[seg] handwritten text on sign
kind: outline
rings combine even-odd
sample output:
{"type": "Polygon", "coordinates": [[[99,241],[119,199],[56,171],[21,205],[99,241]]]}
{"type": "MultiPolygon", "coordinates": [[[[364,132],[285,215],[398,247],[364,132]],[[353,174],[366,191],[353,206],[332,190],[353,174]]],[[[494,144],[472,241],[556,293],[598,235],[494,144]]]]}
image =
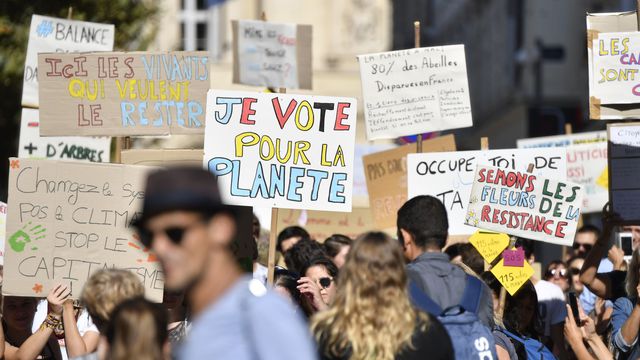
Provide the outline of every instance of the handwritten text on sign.
{"type": "Polygon", "coordinates": [[[116,136],[202,133],[204,128],[206,93],[209,87],[209,59],[206,52],[134,52],[130,53],[39,54],[41,109],[41,136],[70,135],[111,135],[116,136]]]}
{"type": "Polygon", "coordinates": [[[141,214],[137,211],[144,196],[144,181],[148,170],[153,168],[107,164],[80,163],[10,158],[9,201],[5,262],[4,294],[23,296],[45,296],[55,282],[70,283],[74,297],[78,297],[86,280],[96,270],[114,267],[128,269],[138,275],[146,289],[148,297],[158,301],[162,299],[164,277],[154,256],[141,246],[128,228],[128,224],[141,214]]]}
{"type": "Polygon", "coordinates": [[[591,95],[600,99],[601,103],[617,104],[640,103],[640,73],[638,67],[640,63],[640,34],[633,32],[616,32],[614,33],[600,33],[593,40],[593,75],[591,87],[591,95]]]}
{"type": "Polygon", "coordinates": [[[204,165],[218,176],[223,195],[227,202],[238,205],[335,211],[351,211],[354,150],[357,105],[355,99],[285,94],[276,94],[211,90],[208,94],[204,165]]]}
{"type": "Polygon", "coordinates": [[[358,56],[364,101],[364,109],[368,139],[392,138],[429,132],[473,126],[466,68],[464,45],[452,45],[437,47],[412,49],[358,56]]]}
{"type": "Polygon", "coordinates": [[[84,51],[112,51],[114,43],[114,25],[70,20],[56,18],[37,15],[32,15],[25,65],[22,102],[22,106],[39,107],[38,94],[38,53],[45,52],[51,52],[62,53],[84,51]]]}
{"type": "Polygon", "coordinates": [[[408,193],[410,198],[420,195],[430,195],[439,198],[444,204],[448,212],[449,226],[449,233],[453,235],[463,235],[475,233],[476,229],[465,225],[465,221],[467,205],[469,199],[477,165],[484,164],[509,169],[526,170],[529,164],[534,164],[535,173],[558,179],[566,179],[566,153],[564,149],[558,148],[547,149],[513,149],[482,151],[465,151],[423,154],[409,154],[408,159],[408,193]]]}
{"type": "Polygon", "coordinates": [[[512,297],[523,284],[533,276],[534,270],[528,262],[524,261],[522,267],[505,266],[503,258],[496,266],[491,269],[491,271],[497,279],[509,293],[512,297]]]}
{"type": "Polygon", "coordinates": [[[467,210],[466,224],[483,229],[502,232],[513,235],[547,242],[555,244],[568,246],[572,245],[580,213],[580,207],[582,203],[582,191],[579,185],[568,182],[562,182],[545,178],[533,173],[529,173],[487,166],[478,166],[467,210]]]}
{"type": "Polygon", "coordinates": [[[260,86],[311,89],[312,82],[311,69],[311,26],[307,25],[286,24],[249,20],[232,21],[235,47],[234,52],[234,82],[256,86],[260,86]]]}

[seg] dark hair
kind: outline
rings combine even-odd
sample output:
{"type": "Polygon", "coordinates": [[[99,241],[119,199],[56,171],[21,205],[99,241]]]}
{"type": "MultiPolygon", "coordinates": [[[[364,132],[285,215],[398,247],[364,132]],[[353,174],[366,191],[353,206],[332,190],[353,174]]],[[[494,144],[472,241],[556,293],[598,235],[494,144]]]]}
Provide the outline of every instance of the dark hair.
{"type": "Polygon", "coordinates": [[[299,226],[291,226],[286,228],[280,232],[277,238],[276,250],[282,253],[282,242],[290,238],[296,237],[300,237],[300,240],[311,240],[309,233],[303,228],[299,226]]]}
{"type": "MultiPolygon", "coordinates": [[[[561,260],[553,260],[547,265],[545,273],[543,274],[546,280],[547,274],[552,266],[558,267],[556,266],[561,265],[568,271],[569,269],[569,265],[561,260]]],[[[570,274],[567,275],[570,276],[570,274]]]]}
{"type": "Polygon", "coordinates": [[[526,259],[530,259],[534,252],[534,241],[529,239],[523,238],[518,237],[516,241],[515,242],[515,247],[522,247],[525,253],[525,257],[526,259]]]}
{"type": "Polygon", "coordinates": [[[323,244],[325,251],[329,257],[333,258],[341,251],[342,247],[347,246],[351,246],[353,241],[348,237],[344,235],[338,234],[333,234],[325,240],[323,244]]]}
{"type": "Polygon", "coordinates": [[[448,256],[450,261],[451,260],[452,260],[459,255],[460,255],[460,251],[459,247],[461,244],[459,243],[455,243],[457,244],[452,244],[447,247],[444,251],[448,256]]]}
{"type": "Polygon", "coordinates": [[[448,234],[448,225],[447,212],[442,202],[438,199],[434,197],[426,195],[421,195],[408,200],[398,211],[397,220],[398,238],[401,244],[404,245],[404,239],[400,230],[404,230],[411,234],[417,247],[425,248],[433,246],[442,249],[445,245],[448,234]]]}
{"type": "Polygon", "coordinates": [[[274,287],[279,286],[285,288],[290,294],[294,302],[300,307],[300,302],[301,294],[297,287],[298,285],[297,281],[298,277],[293,273],[285,269],[276,269],[274,276],[274,287]]]}
{"type": "Polygon", "coordinates": [[[289,271],[299,274],[303,274],[302,270],[306,268],[311,260],[316,257],[326,256],[323,245],[313,240],[303,239],[294,245],[290,250],[285,253],[285,263],[289,271]]]}
{"type": "Polygon", "coordinates": [[[253,213],[252,226],[252,233],[254,237],[258,240],[260,236],[261,225],[259,220],[257,216],[254,214],[253,213]]]}
{"type": "Polygon", "coordinates": [[[484,259],[478,251],[472,244],[468,243],[463,243],[458,246],[459,253],[461,257],[461,261],[478,275],[484,273],[484,259]]]}
{"type": "Polygon", "coordinates": [[[338,275],[339,270],[335,264],[332,260],[325,256],[318,256],[311,259],[308,263],[306,267],[304,267],[300,273],[301,276],[305,276],[308,269],[314,266],[324,266],[327,271],[331,277],[336,278],[338,275]]]}
{"type": "Polygon", "coordinates": [[[586,233],[591,232],[595,234],[597,238],[599,237],[601,233],[600,229],[593,225],[589,224],[586,224],[577,229],[576,234],[581,233],[586,233]]]}

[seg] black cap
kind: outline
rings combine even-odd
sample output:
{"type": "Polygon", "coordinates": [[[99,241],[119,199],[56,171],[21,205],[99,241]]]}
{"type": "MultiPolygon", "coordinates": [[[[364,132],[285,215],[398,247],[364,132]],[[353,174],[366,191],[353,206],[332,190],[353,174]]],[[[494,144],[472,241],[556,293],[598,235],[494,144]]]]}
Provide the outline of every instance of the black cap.
{"type": "Polygon", "coordinates": [[[209,172],[198,167],[173,167],[155,171],[149,174],[145,188],[145,195],[141,215],[132,221],[131,226],[140,228],[151,218],[165,212],[179,210],[184,210],[198,212],[209,215],[222,210],[234,212],[232,208],[225,205],[221,199],[216,176],[209,172]]]}

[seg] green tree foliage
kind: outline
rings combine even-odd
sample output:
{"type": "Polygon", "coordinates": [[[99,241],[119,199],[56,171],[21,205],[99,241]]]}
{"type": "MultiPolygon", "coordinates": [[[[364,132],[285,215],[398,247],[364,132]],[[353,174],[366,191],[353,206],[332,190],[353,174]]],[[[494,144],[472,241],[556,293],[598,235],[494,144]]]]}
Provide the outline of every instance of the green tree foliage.
{"type": "Polygon", "coordinates": [[[67,17],[69,7],[73,7],[72,18],[78,20],[115,24],[115,50],[145,50],[153,38],[157,25],[156,16],[159,11],[158,0],[71,0],[67,1],[53,0],[0,0],[0,134],[1,138],[0,145],[0,201],[6,201],[7,191],[8,157],[17,155],[18,138],[24,64],[28,41],[28,34],[32,15],[36,14],[63,18],[67,17]]]}

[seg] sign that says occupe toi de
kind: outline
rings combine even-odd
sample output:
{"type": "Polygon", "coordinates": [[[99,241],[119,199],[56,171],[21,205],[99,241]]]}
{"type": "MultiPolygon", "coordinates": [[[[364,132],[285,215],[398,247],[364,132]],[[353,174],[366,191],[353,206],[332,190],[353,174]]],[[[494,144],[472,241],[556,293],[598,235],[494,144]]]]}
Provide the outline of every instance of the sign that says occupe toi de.
{"type": "Polygon", "coordinates": [[[113,51],[115,25],[62,19],[37,15],[32,15],[24,72],[22,106],[39,107],[38,90],[38,53],[47,52],[63,53],[85,51],[113,51]]]}
{"type": "Polygon", "coordinates": [[[528,173],[519,171],[479,165],[476,173],[467,211],[466,224],[483,229],[501,232],[525,238],[538,240],[554,244],[572,246],[580,214],[580,209],[582,202],[582,191],[580,186],[573,183],[544,178],[534,173],[528,173]]]}
{"type": "Polygon", "coordinates": [[[590,95],[599,98],[602,104],[627,104],[640,102],[640,73],[638,67],[640,63],[640,35],[636,32],[617,32],[613,33],[599,33],[593,40],[593,76],[590,95]]]}
{"type": "Polygon", "coordinates": [[[477,165],[489,165],[507,169],[526,170],[529,164],[534,164],[534,171],[538,174],[557,179],[566,179],[566,151],[561,148],[547,148],[545,149],[513,149],[478,151],[466,151],[420,154],[409,154],[407,163],[408,175],[408,199],[420,195],[429,195],[439,198],[444,204],[448,212],[449,230],[450,235],[467,235],[476,232],[475,228],[465,225],[466,211],[476,170],[477,165]]]}
{"type": "Polygon", "coordinates": [[[157,135],[204,133],[206,93],[209,87],[209,58],[206,52],[109,52],[104,53],[60,54],[49,53],[39,54],[39,74],[41,106],[41,136],[95,135],[102,136],[157,135]]]}
{"type": "Polygon", "coordinates": [[[364,102],[365,120],[368,140],[390,138],[472,126],[472,117],[468,85],[464,46],[460,45],[411,49],[358,56],[364,102]]]}
{"type": "Polygon", "coordinates": [[[204,166],[217,175],[224,200],[230,204],[250,206],[335,211],[347,212],[351,210],[357,105],[356,99],[287,94],[277,94],[210,90],[208,94],[204,166]]]}
{"type": "Polygon", "coordinates": [[[147,297],[156,301],[162,300],[164,276],[155,257],[137,241],[128,226],[130,222],[140,216],[139,210],[144,196],[144,183],[150,167],[10,158],[9,193],[3,293],[7,295],[45,297],[53,284],[60,282],[71,286],[73,298],[77,298],[90,275],[97,270],[107,268],[117,268],[128,269],[138,276],[145,287],[147,297]]]}

